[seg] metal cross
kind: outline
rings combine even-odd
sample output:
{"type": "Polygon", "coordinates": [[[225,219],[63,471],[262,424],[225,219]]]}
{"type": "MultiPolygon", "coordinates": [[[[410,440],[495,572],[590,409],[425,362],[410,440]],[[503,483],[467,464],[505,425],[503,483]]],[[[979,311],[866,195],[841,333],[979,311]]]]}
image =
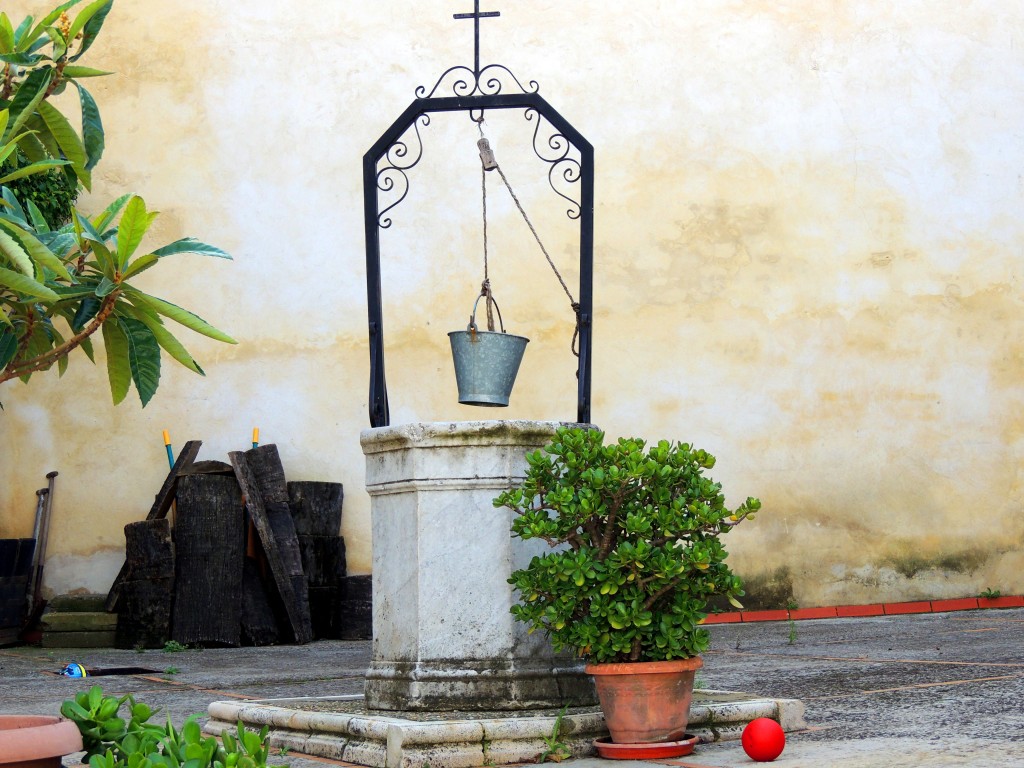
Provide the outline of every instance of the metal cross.
{"type": "Polygon", "coordinates": [[[481,18],[500,16],[500,12],[480,12],[480,0],[474,0],[474,12],[470,13],[453,14],[453,19],[466,19],[470,18],[474,19],[474,74],[479,78],[480,71],[479,52],[480,48],[479,31],[479,22],[481,18]]]}

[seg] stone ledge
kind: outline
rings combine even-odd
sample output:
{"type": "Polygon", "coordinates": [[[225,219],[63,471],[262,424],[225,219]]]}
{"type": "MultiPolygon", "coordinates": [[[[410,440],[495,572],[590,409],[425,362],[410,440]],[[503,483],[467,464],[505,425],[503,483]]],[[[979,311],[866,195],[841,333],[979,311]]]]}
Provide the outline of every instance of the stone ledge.
{"type": "MultiPolygon", "coordinates": [[[[303,754],[334,759],[377,768],[419,768],[428,763],[434,768],[472,768],[476,766],[532,762],[547,746],[545,739],[552,736],[558,714],[550,710],[516,713],[447,713],[383,714],[364,710],[361,695],[215,702],[209,706],[205,732],[215,735],[234,729],[237,721],[257,728],[269,726],[271,746],[303,754]]],[[[746,723],[760,716],[778,720],[787,732],[806,728],[803,702],[790,699],[774,699],[733,692],[697,690],[691,707],[689,731],[700,737],[702,743],[738,739],[746,723]]],[[[559,740],[577,757],[594,756],[593,740],[608,734],[598,708],[580,708],[563,715],[559,740]]]]}

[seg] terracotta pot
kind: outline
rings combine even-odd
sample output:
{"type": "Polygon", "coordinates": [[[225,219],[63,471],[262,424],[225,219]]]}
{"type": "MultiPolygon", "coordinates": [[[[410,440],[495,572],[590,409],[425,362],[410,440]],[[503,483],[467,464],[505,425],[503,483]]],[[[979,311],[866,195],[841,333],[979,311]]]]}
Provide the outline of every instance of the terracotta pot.
{"type": "Polygon", "coordinates": [[[641,662],[586,665],[585,671],[594,676],[598,696],[613,743],[628,743],[675,742],[683,739],[688,721],[695,672],[703,665],[699,656],[690,659],[656,662],[641,662]]]}
{"type": "Polygon", "coordinates": [[[83,746],[80,730],[74,722],[56,716],[0,715],[0,768],[61,768],[63,756],[81,750],[83,746]]]}

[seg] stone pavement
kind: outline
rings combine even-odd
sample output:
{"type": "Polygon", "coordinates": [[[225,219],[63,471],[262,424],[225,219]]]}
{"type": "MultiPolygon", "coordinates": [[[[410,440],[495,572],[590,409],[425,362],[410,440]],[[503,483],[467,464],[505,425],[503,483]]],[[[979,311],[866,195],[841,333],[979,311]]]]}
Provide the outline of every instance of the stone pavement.
{"type": "MultiPolygon", "coordinates": [[[[773,697],[802,699],[810,729],[790,735],[785,753],[773,764],[780,768],[934,766],[1024,768],[1024,608],[812,621],[717,625],[712,628],[713,643],[697,682],[701,687],[752,692],[773,697]]],[[[29,647],[0,649],[0,713],[57,713],[62,700],[97,681],[110,693],[132,692],[141,700],[161,708],[179,723],[190,713],[204,714],[214,700],[359,694],[369,658],[369,642],[329,642],[301,646],[183,651],[50,651],[29,647]],[[136,666],[157,670],[152,674],[74,680],[52,675],[70,660],[101,668],[136,666]]],[[[689,757],[658,762],[670,766],[753,766],[736,741],[701,746],[689,757]]],[[[338,762],[290,754],[274,758],[295,768],[325,768],[338,762]]],[[[609,762],[587,757],[571,761],[572,768],[608,768],[609,762]]],[[[651,763],[622,762],[615,768],[651,768],[651,763]]]]}

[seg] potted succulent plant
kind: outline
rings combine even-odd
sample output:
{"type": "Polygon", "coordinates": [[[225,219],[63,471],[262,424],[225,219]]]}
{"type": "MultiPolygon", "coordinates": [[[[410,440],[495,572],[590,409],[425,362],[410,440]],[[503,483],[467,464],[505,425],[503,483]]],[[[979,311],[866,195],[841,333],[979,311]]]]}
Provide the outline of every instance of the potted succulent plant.
{"type": "Polygon", "coordinates": [[[703,474],[715,464],[714,456],[685,444],[662,441],[649,447],[640,439],[623,439],[607,444],[599,430],[562,427],[544,450],[527,454],[528,469],[523,484],[500,495],[494,503],[514,511],[513,536],[546,541],[553,549],[537,557],[508,579],[519,593],[519,602],[511,608],[515,618],[547,633],[556,650],[571,649],[587,660],[614,743],[674,742],[684,737],[694,676],[710,639],[701,625],[709,599],[721,595],[740,608],[737,597],[743,594],[740,580],[724,562],[727,555],[719,538],[760,509],[760,501],[750,497],[734,510],[727,509],[720,485],[703,474]],[[674,700],[651,698],[669,694],[674,700]]]}

